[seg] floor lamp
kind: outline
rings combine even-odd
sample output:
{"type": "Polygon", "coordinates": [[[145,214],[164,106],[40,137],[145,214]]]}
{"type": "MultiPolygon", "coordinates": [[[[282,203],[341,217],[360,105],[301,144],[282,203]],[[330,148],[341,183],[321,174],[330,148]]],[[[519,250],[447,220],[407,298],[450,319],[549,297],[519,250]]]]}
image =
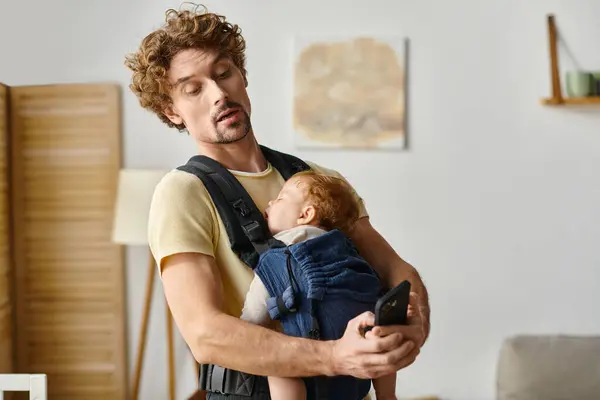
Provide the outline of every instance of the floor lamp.
{"type": "MultiPolygon", "coordinates": [[[[119,184],[116,198],[112,241],[119,244],[135,246],[148,246],[147,236],[148,216],[152,195],[157,184],[166,172],[157,170],[129,169],[122,169],[119,175],[119,184]]],[[[134,374],[131,400],[138,400],[140,388],[141,375],[145,352],[150,311],[157,267],[154,259],[148,248],[148,275],[145,292],[134,374]]],[[[175,374],[173,328],[172,317],[168,305],[165,305],[166,313],[167,346],[168,366],[169,400],[175,400],[175,374]]]]}

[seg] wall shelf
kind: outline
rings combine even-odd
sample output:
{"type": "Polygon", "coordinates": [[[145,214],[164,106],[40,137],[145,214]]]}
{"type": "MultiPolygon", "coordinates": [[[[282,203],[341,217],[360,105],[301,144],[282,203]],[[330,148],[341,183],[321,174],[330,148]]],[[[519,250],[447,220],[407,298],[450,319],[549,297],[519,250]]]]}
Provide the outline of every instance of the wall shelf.
{"type": "Polygon", "coordinates": [[[546,98],[541,100],[542,104],[547,105],[596,105],[594,104],[600,105],[600,96],[593,97],[561,98],[546,98]]]}
{"type": "Polygon", "coordinates": [[[550,67],[552,83],[552,97],[540,100],[542,104],[547,105],[559,106],[562,105],[600,105],[600,96],[584,97],[564,97],[561,88],[557,50],[557,33],[554,15],[548,15],[547,19],[549,40],[550,60],[550,67]]]}

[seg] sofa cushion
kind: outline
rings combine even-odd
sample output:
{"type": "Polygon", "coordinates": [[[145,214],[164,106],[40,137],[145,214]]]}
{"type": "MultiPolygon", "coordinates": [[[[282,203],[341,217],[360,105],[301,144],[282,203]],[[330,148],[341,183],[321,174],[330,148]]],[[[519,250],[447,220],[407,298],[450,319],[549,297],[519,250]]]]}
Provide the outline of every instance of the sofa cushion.
{"type": "Polygon", "coordinates": [[[501,349],[497,369],[497,400],[575,400],[600,399],[600,336],[583,336],[547,335],[545,336],[523,336],[511,337],[504,342],[501,349]]]}

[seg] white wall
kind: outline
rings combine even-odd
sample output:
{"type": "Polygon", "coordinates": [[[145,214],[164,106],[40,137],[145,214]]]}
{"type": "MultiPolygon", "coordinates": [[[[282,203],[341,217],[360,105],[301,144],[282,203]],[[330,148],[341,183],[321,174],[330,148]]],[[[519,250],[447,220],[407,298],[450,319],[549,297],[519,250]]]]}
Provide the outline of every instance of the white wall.
{"type": "MultiPolygon", "coordinates": [[[[248,64],[254,125],[261,142],[340,170],[351,180],[367,202],[374,224],[403,256],[419,268],[431,293],[433,334],[416,364],[399,374],[399,395],[438,394],[450,399],[493,399],[496,353],[505,335],[537,332],[598,333],[600,294],[600,178],[600,108],[548,108],[539,105],[539,98],[550,93],[547,58],[546,13],[553,12],[575,58],[584,68],[600,70],[598,47],[600,4],[597,0],[540,0],[376,1],[349,6],[347,1],[209,1],[208,6],[241,25],[248,41],[248,64]],[[289,54],[292,35],[310,30],[314,32],[400,33],[410,37],[410,150],[402,153],[334,152],[300,152],[293,149],[288,122],[291,87],[289,54]]],[[[116,81],[126,87],[130,75],[123,65],[124,54],[135,49],[142,37],[162,22],[164,9],[179,6],[179,1],[31,1],[3,0],[0,10],[0,81],[13,85],[77,82],[116,81]]],[[[162,125],[154,116],[140,109],[133,95],[124,90],[125,163],[127,167],[170,168],[186,161],[195,148],[187,137],[162,125]]],[[[166,399],[165,369],[164,308],[157,300],[152,318],[148,359],[144,377],[142,399],[166,399]]],[[[135,350],[145,277],[146,250],[137,248],[129,250],[128,278],[130,361],[135,350]]],[[[178,341],[179,399],[192,390],[195,381],[184,343],[178,341]]],[[[561,50],[565,69],[574,65],[561,50]]]]}

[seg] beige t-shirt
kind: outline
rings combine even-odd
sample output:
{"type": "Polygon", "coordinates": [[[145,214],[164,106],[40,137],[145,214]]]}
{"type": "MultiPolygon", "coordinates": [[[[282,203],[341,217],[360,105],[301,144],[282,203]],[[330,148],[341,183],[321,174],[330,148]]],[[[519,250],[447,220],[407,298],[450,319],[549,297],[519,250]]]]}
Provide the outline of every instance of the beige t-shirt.
{"type": "MultiPolygon", "coordinates": [[[[151,251],[161,271],[166,257],[179,253],[194,252],[213,256],[220,271],[225,295],[225,312],[233,316],[240,317],[247,292],[254,277],[253,271],[237,257],[231,249],[226,230],[211,198],[200,179],[184,171],[172,170],[158,183],[153,196],[149,216],[148,237],[151,251]]],[[[236,171],[230,171],[240,182],[261,212],[265,210],[269,201],[277,197],[285,181],[276,169],[269,165],[265,171],[258,173],[248,173],[236,171]]],[[[331,175],[343,178],[338,172],[324,168],[314,163],[306,161],[312,169],[319,173],[331,175]]],[[[355,193],[361,208],[361,217],[367,215],[362,199],[355,193]]]]}

